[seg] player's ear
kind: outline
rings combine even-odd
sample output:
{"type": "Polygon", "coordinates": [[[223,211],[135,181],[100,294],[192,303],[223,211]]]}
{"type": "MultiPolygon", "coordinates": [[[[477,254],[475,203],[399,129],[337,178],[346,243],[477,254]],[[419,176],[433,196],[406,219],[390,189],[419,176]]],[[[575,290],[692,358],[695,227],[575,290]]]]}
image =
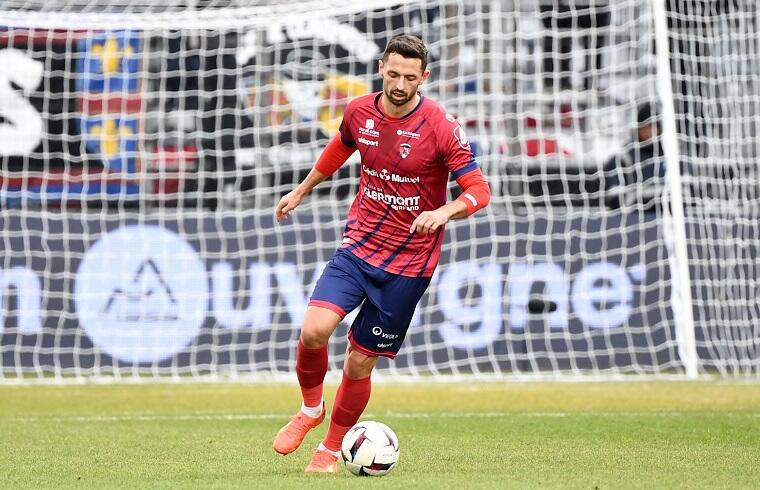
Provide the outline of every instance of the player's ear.
{"type": "Polygon", "coordinates": [[[420,80],[420,84],[424,83],[428,78],[430,75],[430,71],[426,69],[423,73],[420,80]]]}
{"type": "Polygon", "coordinates": [[[383,60],[381,59],[379,60],[378,61],[378,72],[381,76],[383,75],[384,65],[383,60]]]}

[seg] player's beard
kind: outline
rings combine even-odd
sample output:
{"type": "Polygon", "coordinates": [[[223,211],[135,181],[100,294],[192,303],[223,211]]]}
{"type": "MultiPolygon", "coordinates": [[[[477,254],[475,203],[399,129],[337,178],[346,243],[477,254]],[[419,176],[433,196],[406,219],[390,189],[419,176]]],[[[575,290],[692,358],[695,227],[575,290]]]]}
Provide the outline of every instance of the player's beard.
{"type": "Polygon", "coordinates": [[[415,92],[405,93],[407,92],[396,91],[386,88],[385,90],[385,94],[389,101],[395,106],[399,107],[403,106],[411,100],[415,92]]]}

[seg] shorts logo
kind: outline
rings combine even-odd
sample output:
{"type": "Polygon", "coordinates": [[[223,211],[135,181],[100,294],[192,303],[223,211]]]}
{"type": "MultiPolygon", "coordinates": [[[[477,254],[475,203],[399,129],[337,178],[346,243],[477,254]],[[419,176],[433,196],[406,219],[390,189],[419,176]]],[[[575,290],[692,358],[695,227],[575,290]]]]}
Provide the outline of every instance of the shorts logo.
{"type": "MultiPolygon", "coordinates": [[[[394,334],[384,333],[380,326],[375,326],[372,328],[372,332],[375,336],[379,336],[384,339],[393,340],[398,338],[399,336],[398,334],[394,334]]],[[[378,344],[378,347],[386,347],[392,344],[378,344]]]]}
{"type": "Polygon", "coordinates": [[[411,145],[407,143],[402,143],[400,146],[400,152],[402,159],[406,159],[410,153],[411,149],[411,145]]]}
{"type": "Polygon", "coordinates": [[[376,345],[378,346],[376,347],[381,348],[386,348],[391,346],[393,344],[391,343],[380,343],[376,345]]]}

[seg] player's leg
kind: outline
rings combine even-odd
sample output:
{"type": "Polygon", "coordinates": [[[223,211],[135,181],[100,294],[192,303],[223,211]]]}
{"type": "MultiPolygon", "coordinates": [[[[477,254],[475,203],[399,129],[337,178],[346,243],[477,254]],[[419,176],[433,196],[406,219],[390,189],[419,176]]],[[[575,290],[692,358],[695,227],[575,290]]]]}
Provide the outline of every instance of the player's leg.
{"type": "Polygon", "coordinates": [[[328,340],[346,313],[353,310],[364,299],[360,281],[355,278],[349,263],[338,253],[327,265],[316,285],[306,312],[296,351],[296,371],[303,400],[300,411],[279,431],[274,440],[273,447],[280,454],[289,454],[298,448],[309,431],[319,425],[325,419],[325,406],[322,395],[323,391],[323,381],[328,368],[328,340]]]}
{"type": "Polygon", "coordinates": [[[296,372],[302,394],[303,402],[302,411],[312,417],[317,417],[323,413],[323,381],[328,368],[328,341],[343,317],[334,311],[323,307],[309,306],[307,309],[297,347],[296,358],[296,372]]]}
{"type": "Polygon", "coordinates": [[[273,447],[276,452],[285,455],[294,451],[298,448],[309,431],[321,424],[325,417],[325,405],[322,397],[323,383],[328,367],[328,351],[327,344],[330,336],[342,319],[339,315],[328,309],[309,305],[305,316],[296,352],[296,372],[303,399],[301,408],[277,434],[273,442],[273,447]]]}
{"type": "Polygon", "coordinates": [[[364,354],[349,344],[346,354],[342,380],[337,392],[331,416],[328,433],[315,452],[311,462],[306,468],[306,472],[337,472],[337,463],[343,438],[350,428],[356,423],[366,407],[370,397],[371,389],[371,374],[377,362],[377,356],[364,354]]]}
{"type": "Polygon", "coordinates": [[[413,315],[416,305],[430,282],[430,278],[411,278],[389,274],[383,271],[376,271],[376,276],[367,289],[367,298],[349,332],[350,347],[347,352],[342,381],[337,392],[327,435],[315,452],[311,462],[306,468],[306,472],[332,472],[337,470],[337,461],[343,437],[360,418],[369,401],[371,390],[371,374],[376,364],[378,356],[394,358],[402,344],[413,315]]]}
{"type": "Polygon", "coordinates": [[[348,344],[341,383],[338,389],[331,415],[330,427],[323,443],[330,451],[339,451],[344,436],[351,427],[356,424],[367,405],[371,394],[371,374],[377,362],[377,356],[364,354],[348,344]]]}

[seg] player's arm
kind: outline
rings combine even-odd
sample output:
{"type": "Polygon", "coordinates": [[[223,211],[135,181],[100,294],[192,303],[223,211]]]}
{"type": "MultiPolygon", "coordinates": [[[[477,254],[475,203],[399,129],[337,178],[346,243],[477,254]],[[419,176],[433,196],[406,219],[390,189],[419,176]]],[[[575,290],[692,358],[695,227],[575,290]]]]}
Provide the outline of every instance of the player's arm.
{"type": "Polygon", "coordinates": [[[356,147],[347,146],[343,142],[339,133],[331,140],[325,148],[314,166],[304,180],[293,190],[281,198],[276,208],[275,213],[278,222],[289,216],[290,212],[300,205],[304,198],[320,183],[335,172],[350,156],[356,149],[356,147]]]}
{"type": "Polygon", "coordinates": [[[460,219],[468,216],[487,206],[490,201],[490,188],[480,169],[476,169],[456,178],[463,192],[456,200],[449,202],[435,210],[422,212],[417,217],[410,228],[410,232],[432,233],[453,219],[460,219]]]}

